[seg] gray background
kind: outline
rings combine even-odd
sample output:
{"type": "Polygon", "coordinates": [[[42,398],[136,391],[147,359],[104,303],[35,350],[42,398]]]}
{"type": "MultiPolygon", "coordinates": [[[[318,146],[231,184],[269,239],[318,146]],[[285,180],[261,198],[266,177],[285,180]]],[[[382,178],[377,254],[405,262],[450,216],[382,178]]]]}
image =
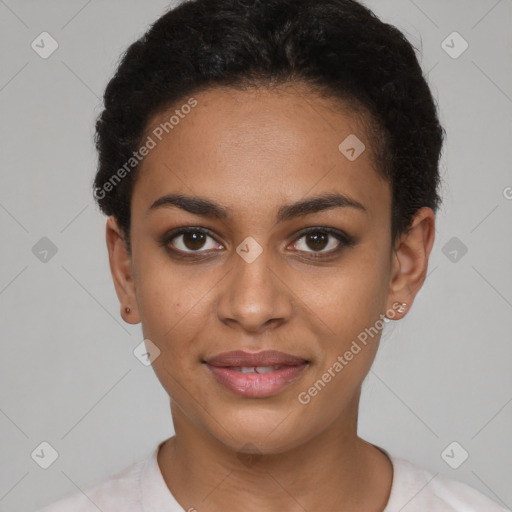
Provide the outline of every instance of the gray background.
{"type": "MultiPolygon", "coordinates": [[[[1,346],[0,371],[0,509],[15,512],[33,510],[128,465],[146,455],[173,432],[167,396],[151,369],[139,363],[131,351],[142,341],[141,328],[123,323],[108,267],[103,218],[94,206],[90,190],[97,160],[92,141],[94,119],[99,112],[101,95],[121,53],[166,9],[168,1],[71,0],[32,1],[0,0],[1,73],[0,78],[0,149],[2,184],[0,191],[1,260],[0,273],[1,346]],[[42,59],[30,46],[42,31],[50,32],[60,46],[48,59],[42,59]],[[47,469],[42,469],[30,456],[43,440],[53,445],[60,457],[47,469]],[[43,262],[31,250],[45,236],[57,246],[57,253],[43,262]]],[[[512,504],[512,373],[509,368],[512,358],[512,226],[511,119],[512,109],[511,0],[449,1],[375,0],[366,2],[381,18],[399,27],[422,53],[421,61],[439,105],[448,137],[442,162],[444,205],[437,217],[436,237],[427,280],[408,316],[386,329],[375,364],[364,385],[359,434],[398,456],[467,483],[509,508],[512,504]],[[470,456],[458,469],[452,469],[440,454],[455,440],[470,456]],[[455,60],[440,45],[455,30],[469,43],[469,48],[455,60]],[[461,243],[469,250],[462,257],[461,243]]],[[[450,460],[460,460],[462,448],[456,447],[450,460]]]]}

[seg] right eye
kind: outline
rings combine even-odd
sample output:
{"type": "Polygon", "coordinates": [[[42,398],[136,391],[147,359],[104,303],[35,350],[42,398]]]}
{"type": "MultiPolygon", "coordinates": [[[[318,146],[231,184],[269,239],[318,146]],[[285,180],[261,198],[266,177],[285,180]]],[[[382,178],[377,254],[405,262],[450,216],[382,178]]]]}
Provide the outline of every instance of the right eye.
{"type": "Polygon", "coordinates": [[[179,228],[165,235],[162,244],[168,247],[172,250],[179,251],[185,253],[200,253],[218,249],[219,245],[209,233],[209,231],[203,228],[193,227],[188,228],[179,228]],[[211,242],[207,242],[209,238],[211,242]]]}

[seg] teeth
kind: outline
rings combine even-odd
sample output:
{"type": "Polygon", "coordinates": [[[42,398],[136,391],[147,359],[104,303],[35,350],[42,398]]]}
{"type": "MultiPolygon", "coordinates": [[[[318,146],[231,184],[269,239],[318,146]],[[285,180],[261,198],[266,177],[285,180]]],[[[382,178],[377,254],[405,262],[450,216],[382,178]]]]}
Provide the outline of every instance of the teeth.
{"type": "Polygon", "coordinates": [[[269,366],[263,367],[265,366],[259,366],[261,367],[256,367],[255,371],[260,374],[263,373],[268,373],[276,370],[280,367],[278,366],[269,366]]]}
{"type": "Polygon", "coordinates": [[[241,372],[242,373],[255,373],[262,374],[272,372],[280,368],[279,364],[273,366],[269,366],[247,367],[243,367],[233,368],[233,369],[241,372]]]}

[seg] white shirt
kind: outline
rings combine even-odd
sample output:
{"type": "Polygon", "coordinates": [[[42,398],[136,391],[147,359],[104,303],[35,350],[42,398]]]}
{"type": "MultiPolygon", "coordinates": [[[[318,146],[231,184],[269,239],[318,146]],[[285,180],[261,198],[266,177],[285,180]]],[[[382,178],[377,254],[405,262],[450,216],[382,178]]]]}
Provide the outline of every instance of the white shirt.
{"type": "MultiPolygon", "coordinates": [[[[76,491],[41,509],[36,512],[98,512],[98,508],[103,512],[187,512],[177,502],[167,486],[160,470],[157,460],[157,454],[162,441],[148,457],[138,461],[124,469],[88,485],[80,491],[76,491]]],[[[392,456],[386,451],[379,447],[392,461],[394,473],[389,500],[383,512],[508,512],[480,492],[465,484],[438,474],[436,475],[406,460],[392,456]]]]}

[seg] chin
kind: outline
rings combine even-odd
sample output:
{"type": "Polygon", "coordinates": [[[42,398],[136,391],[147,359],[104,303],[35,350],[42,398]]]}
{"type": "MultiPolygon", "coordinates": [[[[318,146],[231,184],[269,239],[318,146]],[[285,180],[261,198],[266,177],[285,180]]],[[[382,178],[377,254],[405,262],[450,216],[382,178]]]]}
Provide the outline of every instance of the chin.
{"type": "Polygon", "coordinates": [[[223,414],[224,419],[220,425],[215,423],[208,426],[213,428],[209,433],[217,438],[223,445],[236,452],[243,453],[266,455],[279,454],[299,446],[306,441],[308,436],[296,427],[302,422],[290,421],[294,416],[289,409],[281,408],[274,410],[260,410],[256,407],[253,411],[239,409],[235,412],[223,414]]]}

